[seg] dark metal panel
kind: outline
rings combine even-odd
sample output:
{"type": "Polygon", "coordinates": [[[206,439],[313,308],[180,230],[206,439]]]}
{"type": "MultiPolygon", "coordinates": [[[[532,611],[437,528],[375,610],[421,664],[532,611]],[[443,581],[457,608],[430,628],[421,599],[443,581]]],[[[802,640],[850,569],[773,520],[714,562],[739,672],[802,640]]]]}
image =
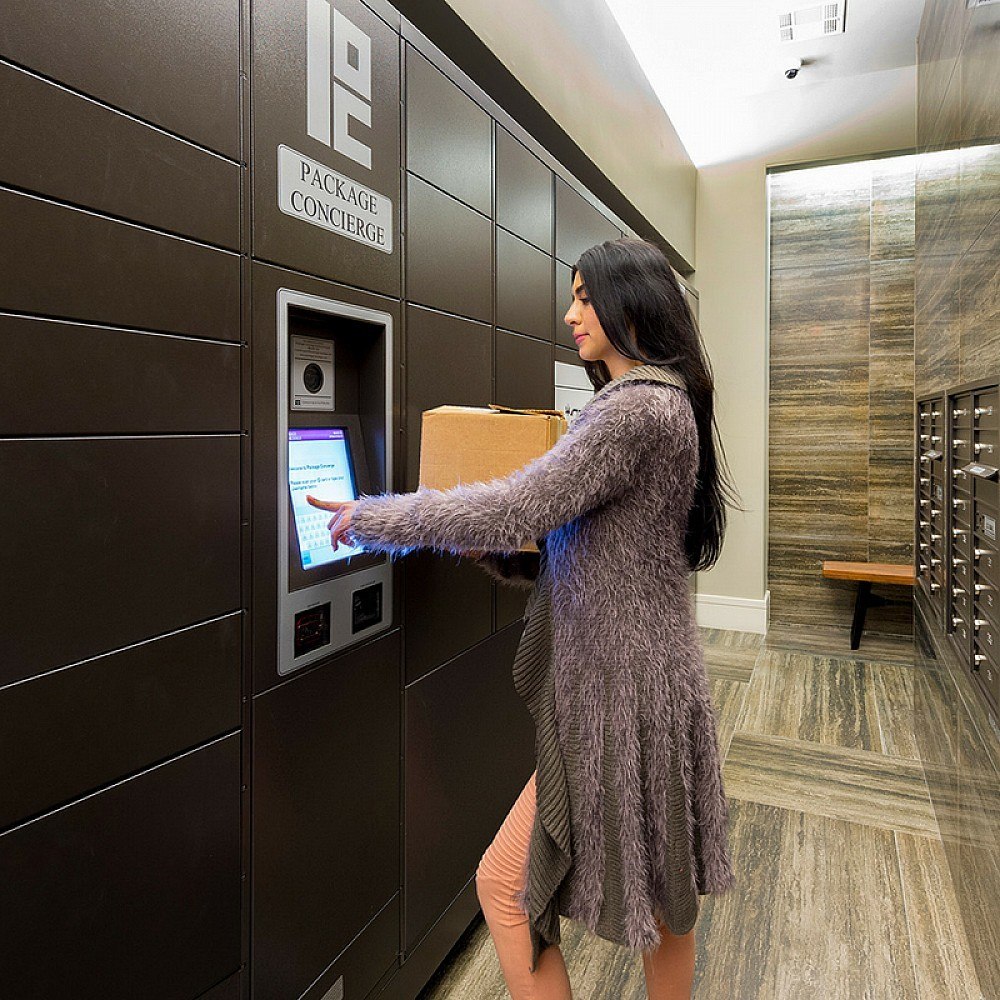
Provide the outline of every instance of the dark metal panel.
{"type": "Polygon", "coordinates": [[[235,734],[6,833],[0,839],[0,976],[5,996],[22,1000],[48,1000],[59,995],[81,1000],[141,997],[145,1000],[172,1000],[199,995],[237,970],[240,963],[240,736],[235,734]]]}
{"type": "Polygon", "coordinates": [[[241,994],[241,977],[239,972],[234,974],[212,988],[196,999],[198,1000],[240,1000],[241,994]]]}
{"type": "MultiPolygon", "coordinates": [[[[499,330],[496,335],[496,401],[503,405],[531,408],[549,408],[554,406],[553,345],[499,330]]],[[[530,590],[499,583],[496,589],[496,623],[499,628],[521,620],[530,590]]]]}
{"type": "Polygon", "coordinates": [[[490,220],[412,175],[407,175],[407,213],[406,298],[419,303],[488,322],[492,320],[492,225],[490,220]]]}
{"type": "Polygon", "coordinates": [[[531,718],[513,687],[511,668],[521,629],[513,625],[406,688],[405,889],[405,947],[408,952],[474,874],[479,861],[533,769],[534,730],[531,718]]]}
{"type": "Polygon", "coordinates": [[[0,829],[39,813],[240,726],[240,615],[235,615],[191,628],[0,690],[0,715],[6,720],[0,731],[0,829]]]}
{"type": "Polygon", "coordinates": [[[555,273],[554,307],[555,341],[557,345],[562,345],[578,353],[577,347],[572,336],[572,329],[565,321],[565,316],[572,304],[573,297],[572,292],[573,279],[571,267],[556,259],[554,267],[555,273]]]}
{"type": "Polygon", "coordinates": [[[559,176],[574,179],[596,195],[607,209],[627,227],[661,246],[674,266],[683,273],[689,274],[694,270],[654,228],[524,87],[446,0],[397,0],[396,5],[403,15],[401,32],[403,39],[440,67],[497,121],[559,176]]]}
{"type": "Polygon", "coordinates": [[[3,346],[4,364],[0,366],[0,426],[9,436],[32,434],[173,433],[240,430],[240,346],[22,317],[0,315],[0,342],[3,346]]]}
{"type": "Polygon", "coordinates": [[[378,988],[399,966],[398,956],[401,914],[401,898],[398,892],[392,898],[340,956],[323,973],[302,996],[300,1000],[333,1000],[337,996],[366,998],[378,995],[378,988]]]}
{"type": "Polygon", "coordinates": [[[406,353],[407,447],[406,488],[413,491],[418,487],[420,440],[423,411],[441,405],[487,406],[492,400],[492,327],[410,305],[406,311],[406,353]]]}
{"type": "Polygon", "coordinates": [[[522,620],[530,591],[529,589],[502,583],[498,583],[495,589],[496,619],[496,628],[499,630],[509,625],[522,620]]]}
{"type": "Polygon", "coordinates": [[[58,0],[9,0],[0,6],[0,55],[235,159],[239,159],[239,3],[235,0],[173,0],[168,4],[140,0],[109,7],[105,0],[78,0],[70,6],[58,0]]]}
{"type": "Polygon", "coordinates": [[[567,364],[576,364],[580,369],[584,367],[582,359],[580,358],[578,350],[574,349],[566,349],[558,345],[555,350],[555,356],[553,360],[567,364]]]}
{"type": "Polygon", "coordinates": [[[496,322],[498,326],[548,340],[552,340],[552,315],[553,279],[552,258],[516,237],[498,228],[496,232],[497,247],[496,270],[497,293],[496,322]]]}
{"type": "MultiPolygon", "coordinates": [[[[252,6],[252,114],[253,256],[323,277],[399,297],[401,280],[400,197],[400,40],[398,34],[359,0],[337,0],[331,5],[370,39],[371,65],[370,101],[360,101],[370,109],[370,128],[356,117],[349,118],[348,134],[371,149],[370,168],[308,133],[307,36],[307,3],[258,0],[252,6]],[[278,198],[278,148],[281,144],[371,190],[392,203],[392,254],[281,211],[278,198]]],[[[331,121],[337,105],[337,79],[331,61],[331,121]]]]}
{"type": "Polygon", "coordinates": [[[471,925],[481,914],[474,881],[470,880],[461,893],[450,902],[448,907],[420,940],[417,946],[406,955],[405,962],[394,975],[372,994],[372,1000],[414,1000],[452,951],[459,940],[471,925]]]}
{"type": "MultiPolygon", "coordinates": [[[[442,404],[485,406],[492,400],[492,327],[408,305],[406,316],[407,479],[407,490],[415,490],[418,484],[421,423],[423,411],[442,404]]],[[[481,568],[463,558],[419,551],[408,556],[402,563],[405,577],[404,596],[406,678],[408,683],[489,635],[492,629],[491,580],[481,568]]]]}
{"type": "Polygon", "coordinates": [[[6,139],[0,146],[0,179],[3,183],[233,249],[239,248],[239,166],[12,66],[0,64],[0,132],[6,139]]]}
{"type": "MultiPolygon", "coordinates": [[[[300,995],[399,890],[400,632],[395,630],[255,698],[253,745],[253,975],[256,1000],[283,1000],[300,995]]],[[[392,938],[376,970],[380,973],[390,965],[398,949],[398,939],[392,938]]]]}
{"type": "Polygon", "coordinates": [[[496,144],[497,222],[546,252],[552,254],[553,188],[553,172],[504,129],[498,126],[496,144]]]}
{"type": "Polygon", "coordinates": [[[0,605],[17,628],[0,628],[0,683],[5,684],[239,608],[240,440],[234,437],[19,440],[0,441],[0,533],[6,540],[5,572],[0,575],[0,605]]]}
{"type": "Polygon", "coordinates": [[[492,628],[491,594],[492,581],[485,571],[471,560],[455,555],[440,555],[426,550],[408,555],[404,562],[404,599],[406,630],[406,682],[411,683],[440,664],[490,635],[492,628]]]}
{"type": "Polygon", "coordinates": [[[553,345],[529,338],[498,330],[496,336],[496,402],[505,406],[531,408],[550,408],[554,406],[553,345]]]}
{"type": "Polygon", "coordinates": [[[492,215],[492,121],[489,115],[413,48],[406,46],[406,167],[486,215],[492,215]]]}
{"type": "Polygon", "coordinates": [[[0,241],[0,305],[1,309],[232,340],[239,340],[239,255],[206,247],[26,195],[0,190],[0,218],[4,218],[5,238],[0,241]]]}
{"type": "Polygon", "coordinates": [[[600,211],[562,180],[556,178],[556,256],[567,264],[575,264],[584,251],[599,243],[620,238],[621,230],[602,215],[600,211]]]}

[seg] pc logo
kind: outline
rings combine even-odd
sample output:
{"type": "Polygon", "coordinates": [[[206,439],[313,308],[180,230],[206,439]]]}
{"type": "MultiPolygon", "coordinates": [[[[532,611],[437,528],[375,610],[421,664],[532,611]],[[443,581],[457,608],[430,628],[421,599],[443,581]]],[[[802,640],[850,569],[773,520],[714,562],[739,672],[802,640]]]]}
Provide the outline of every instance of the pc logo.
{"type": "Polygon", "coordinates": [[[307,0],[307,131],[308,135],[350,158],[367,169],[371,169],[371,148],[349,134],[349,122],[353,119],[371,128],[371,86],[372,82],[371,39],[341,12],[331,6],[330,0],[307,0]]]}

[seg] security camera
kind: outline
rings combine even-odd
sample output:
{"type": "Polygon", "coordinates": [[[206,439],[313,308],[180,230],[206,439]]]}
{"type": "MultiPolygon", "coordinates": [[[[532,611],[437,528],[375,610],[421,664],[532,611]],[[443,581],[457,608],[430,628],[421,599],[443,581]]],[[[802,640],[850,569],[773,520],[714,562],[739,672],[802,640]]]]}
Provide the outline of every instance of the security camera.
{"type": "Polygon", "coordinates": [[[787,79],[794,79],[798,74],[803,64],[802,58],[797,58],[790,67],[786,69],[784,74],[787,79]]]}

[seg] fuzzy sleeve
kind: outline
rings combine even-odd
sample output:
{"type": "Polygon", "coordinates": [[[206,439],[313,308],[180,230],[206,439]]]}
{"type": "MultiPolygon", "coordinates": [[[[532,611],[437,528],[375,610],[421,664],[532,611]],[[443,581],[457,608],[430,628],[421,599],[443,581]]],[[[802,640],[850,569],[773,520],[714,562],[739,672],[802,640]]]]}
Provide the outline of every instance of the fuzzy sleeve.
{"type": "Polygon", "coordinates": [[[474,561],[486,571],[488,575],[510,586],[525,589],[534,587],[540,570],[540,553],[527,551],[510,554],[496,553],[487,553],[474,561]]]}
{"type": "Polygon", "coordinates": [[[526,541],[532,541],[625,493],[640,466],[663,439],[665,393],[674,394],[674,388],[635,381],[610,388],[592,401],[549,451],[507,476],[484,482],[462,483],[447,491],[422,487],[413,493],[362,495],[353,512],[349,534],[368,550],[402,554],[422,548],[458,553],[474,549],[497,553],[517,551],[526,541]]]}

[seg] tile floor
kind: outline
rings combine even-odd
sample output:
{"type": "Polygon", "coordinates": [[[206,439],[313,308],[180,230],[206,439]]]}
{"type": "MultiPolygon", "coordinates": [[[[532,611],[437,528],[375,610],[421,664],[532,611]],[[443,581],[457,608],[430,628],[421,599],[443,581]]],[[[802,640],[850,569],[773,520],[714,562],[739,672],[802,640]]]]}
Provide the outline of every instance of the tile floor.
{"type": "MultiPolygon", "coordinates": [[[[724,781],[730,804],[730,844],[739,884],[721,897],[704,896],[696,929],[698,953],[694,1000],[980,1000],[979,990],[914,735],[912,639],[866,634],[861,649],[850,651],[847,630],[773,626],[767,636],[703,629],[702,634],[724,761],[724,781]]],[[[576,1000],[641,1000],[646,996],[640,961],[563,917],[563,948],[576,1000]]],[[[485,924],[478,916],[418,1000],[500,1000],[508,996],[485,924]]]]}

